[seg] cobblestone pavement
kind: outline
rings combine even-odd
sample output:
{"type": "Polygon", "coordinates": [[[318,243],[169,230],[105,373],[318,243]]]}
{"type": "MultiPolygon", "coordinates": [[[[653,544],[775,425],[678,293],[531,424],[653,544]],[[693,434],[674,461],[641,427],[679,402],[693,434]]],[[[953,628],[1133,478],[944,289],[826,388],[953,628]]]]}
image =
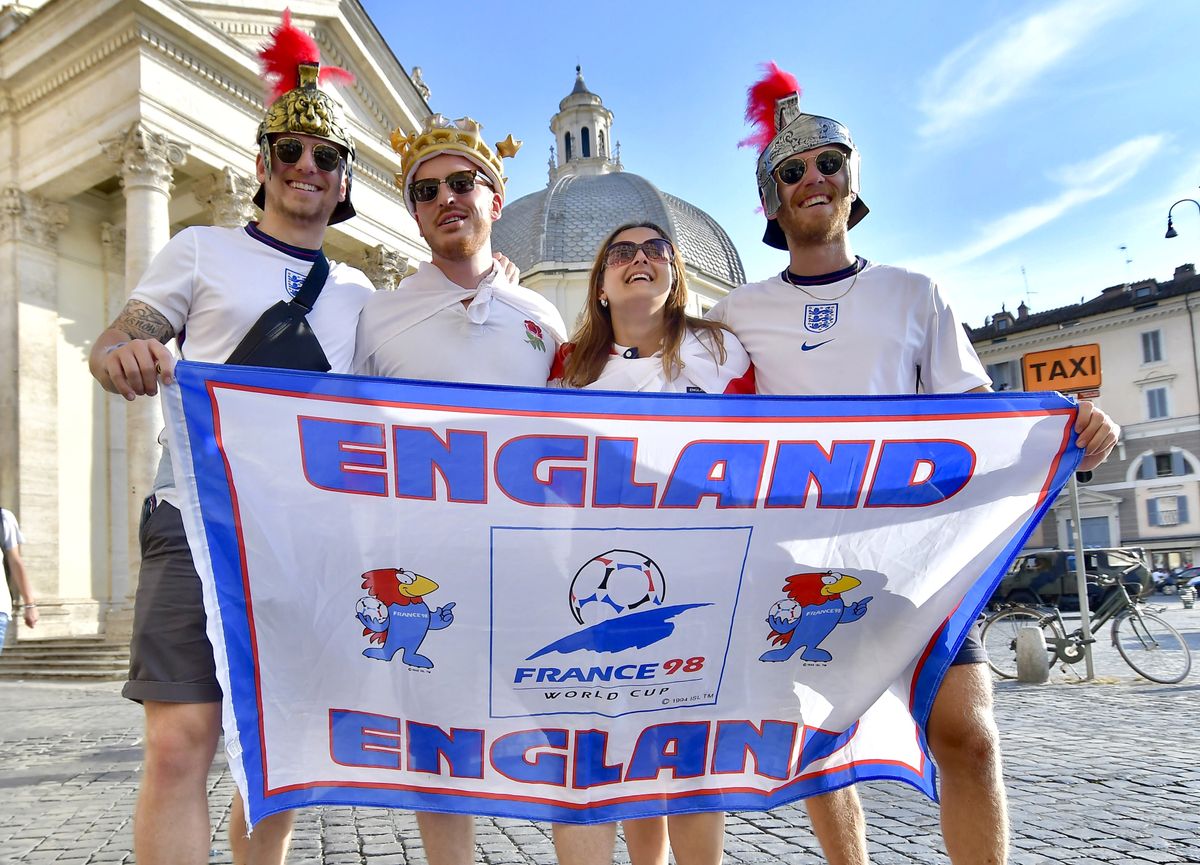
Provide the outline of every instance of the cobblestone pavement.
{"type": "MultiPolygon", "coordinates": [[[[1013,826],[1012,864],[1200,863],[1200,747],[1200,669],[1179,685],[1158,685],[1136,678],[1106,642],[1106,631],[1098,644],[1096,683],[1076,683],[1058,671],[1048,686],[1000,682],[996,689],[996,716],[1002,733],[1013,826]]],[[[141,709],[119,697],[119,685],[60,685],[0,682],[0,863],[131,863],[131,814],[139,783],[141,709]]],[[[424,857],[411,813],[376,809],[326,808],[299,811],[290,863],[321,862],[328,865],[424,863],[424,857]]],[[[874,865],[944,864],[936,805],[903,784],[882,782],[862,785],[874,865]]],[[[731,813],[725,850],[727,863],[822,863],[802,805],[764,813],[731,813]]],[[[547,825],[508,820],[478,819],[479,860],[494,865],[555,862],[547,825]]],[[[214,822],[213,863],[231,862],[225,835],[232,781],[221,757],[210,775],[214,822]]],[[[1200,668],[1200,608],[1185,612],[1176,598],[1158,599],[1168,620],[1185,633],[1200,668]]]]}

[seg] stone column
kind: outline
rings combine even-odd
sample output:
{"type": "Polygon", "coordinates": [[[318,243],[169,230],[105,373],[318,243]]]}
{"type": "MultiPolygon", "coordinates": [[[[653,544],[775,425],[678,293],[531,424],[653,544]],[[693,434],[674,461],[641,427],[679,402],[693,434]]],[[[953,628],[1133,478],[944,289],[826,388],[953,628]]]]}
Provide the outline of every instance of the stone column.
{"type": "Polygon", "coordinates": [[[210,211],[213,225],[238,228],[255,218],[257,208],[253,204],[252,198],[259,185],[255,179],[239,173],[226,166],[220,171],[201,178],[195,183],[193,191],[198,201],[210,211]]]}
{"type": "MultiPolygon", "coordinates": [[[[128,603],[132,588],[130,548],[130,511],[125,484],[113,482],[108,485],[106,500],[108,535],[108,565],[109,583],[107,595],[101,590],[98,594],[102,603],[101,622],[108,623],[116,621],[122,612],[132,612],[128,603]]],[[[106,222],[100,225],[104,284],[105,322],[111,322],[120,314],[125,302],[125,226],[106,222]]],[[[114,480],[127,478],[127,406],[124,400],[107,398],[103,400],[103,418],[106,432],[108,477],[114,480]]]]}
{"type": "Polygon", "coordinates": [[[402,279],[415,270],[410,258],[381,244],[372,249],[364,250],[359,266],[378,290],[394,290],[402,279]]]}
{"type": "Polygon", "coordinates": [[[21,551],[35,589],[47,602],[43,611],[50,629],[58,614],[54,602],[59,596],[59,510],[58,397],[58,235],[69,219],[67,207],[10,187],[0,191],[0,504],[16,512],[28,539],[21,551]]]}
{"type": "MultiPolygon", "coordinates": [[[[125,290],[132,291],[154,256],[170,238],[169,202],[174,168],[184,163],[188,145],[169,138],[138,121],[121,135],[101,142],[104,153],[117,164],[126,204],[125,239],[125,290]]],[[[159,453],[157,435],[162,423],[158,400],[142,397],[126,405],[126,445],[127,469],[124,483],[128,521],[129,574],[135,575],[141,562],[137,536],[138,520],[142,501],[151,490],[159,453]]],[[[135,579],[130,579],[129,600],[135,587],[135,579]]]]}

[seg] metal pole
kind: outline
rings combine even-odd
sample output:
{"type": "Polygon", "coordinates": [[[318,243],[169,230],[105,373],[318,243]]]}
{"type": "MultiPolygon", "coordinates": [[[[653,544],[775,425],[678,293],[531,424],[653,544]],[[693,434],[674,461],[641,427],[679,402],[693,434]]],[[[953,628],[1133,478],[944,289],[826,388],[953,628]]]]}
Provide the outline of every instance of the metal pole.
{"type": "Polygon", "coordinates": [[[1084,649],[1086,665],[1086,681],[1094,680],[1094,672],[1090,620],[1090,609],[1084,563],[1084,551],[1082,539],[1082,531],[1077,479],[1073,472],[1070,479],[1070,497],[1074,534],[1076,562],[1076,573],[1081,621],[1081,632],[1084,642],[1084,649]]]}

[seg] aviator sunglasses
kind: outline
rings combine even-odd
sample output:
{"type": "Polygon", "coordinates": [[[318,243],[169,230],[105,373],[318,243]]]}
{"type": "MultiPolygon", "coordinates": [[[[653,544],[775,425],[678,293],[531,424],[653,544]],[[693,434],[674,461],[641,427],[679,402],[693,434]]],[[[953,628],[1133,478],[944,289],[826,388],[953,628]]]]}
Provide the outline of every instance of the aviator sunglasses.
{"type": "MultiPolygon", "coordinates": [[[[831,149],[818,154],[813,161],[816,168],[823,176],[830,176],[837,174],[843,167],[845,163],[845,154],[839,150],[831,149]]],[[[776,171],[776,177],[782,184],[789,185],[797,183],[802,179],[807,169],[807,161],[801,158],[791,158],[782,163],[776,171]]]]}
{"type": "Polygon", "coordinates": [[[668,262],[674,259],[674,254],[670,242],[662,238],[654,238],[639,244],[629,241],[621,241],[613,243],[607,247],[605,254],[605,266],[621,266],[633,261],[640,249],[649,261],[668,262]]]}
{"type": "Polygon", "coordinates": [[[452,173],[442,180],[430,178],[413,181],[410,186],[411,194],[415,202],[427,203],[434,200],[437,196],[440,185],[444,183],[450,188],[451,192],[457,195],[465,195],[473,190],[478,182],[493,189],[491,181],[478,172],[467,170],[452,173]]]}
{"type": "MultiPolygon", "coordinates": [[[[288,137],[276,138],[272,146],[276,157],[282,164],[293,165],[299,162],[305,150],[305,143],[296,138],[288,137]]],[[[312,146],[312,153],[313,161],[317,168],[325,172],[330,172],[337,169],[342,159],[342,154],[337,148],[329,144],[317,143],[312,146]]]]}

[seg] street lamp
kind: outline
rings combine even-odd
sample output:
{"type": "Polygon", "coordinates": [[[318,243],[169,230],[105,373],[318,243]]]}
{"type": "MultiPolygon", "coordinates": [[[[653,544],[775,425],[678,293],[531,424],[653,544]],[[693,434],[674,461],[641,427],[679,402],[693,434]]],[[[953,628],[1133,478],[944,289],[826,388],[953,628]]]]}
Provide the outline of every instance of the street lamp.
{"type": "Polygon", "coordinates": [[[1165,238],[1169,239],[1179,236],[1174,228],[1171,215],[1174,207],[1181,203],[1190,202],[1197,206],[1199,212],[1200,210],[1200,202],[1190,198],[1186,198],[1175,202],[1169,209],[1168,214],[1168,223],[1167,230],[1165,234],[1165,238]]]}

